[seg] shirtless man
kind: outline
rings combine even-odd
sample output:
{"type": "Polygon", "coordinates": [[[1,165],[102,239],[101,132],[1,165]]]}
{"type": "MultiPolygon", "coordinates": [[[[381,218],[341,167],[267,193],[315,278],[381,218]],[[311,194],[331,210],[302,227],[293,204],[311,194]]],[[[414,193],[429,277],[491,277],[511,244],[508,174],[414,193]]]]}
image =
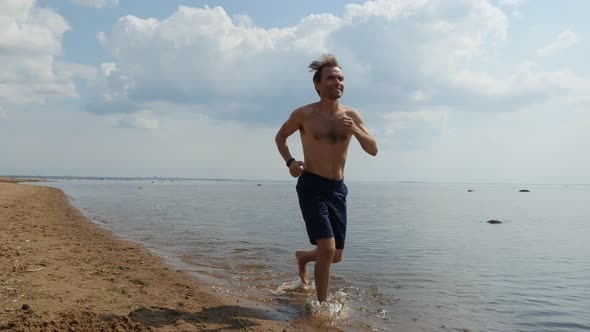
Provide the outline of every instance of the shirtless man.
{"type": "Polygon", "coordinates": [[[289,118],[279,130],[275,138],[278,149],[293,177],[298,177],[297,190],[299,202],[309,239],[316,248],[309,251],[297,250],[296,254],[301,282],[307,285],[308,281],[306,264],[315,260],[314,274],[318,302],[327,302],[331,264],[340,262],[342,256],[346,231],[346,198],[348,191],[343,181],[345,164],[349,145],[352,135],[357,139],[364,151],[373,156],[377,155],[377,144],[367,129],[359,113],[339,103],[344,90],[344,77],[335,57],[329,53],[309,65],[310,70],[315,71],[313,78],[314,86],[321,100],[299,108],[292,112],[289,118]],[[299,161],[292,157],[287,144],[287,138],[296,132],[299,129],[302,144],[304,161],[299,161]]]}

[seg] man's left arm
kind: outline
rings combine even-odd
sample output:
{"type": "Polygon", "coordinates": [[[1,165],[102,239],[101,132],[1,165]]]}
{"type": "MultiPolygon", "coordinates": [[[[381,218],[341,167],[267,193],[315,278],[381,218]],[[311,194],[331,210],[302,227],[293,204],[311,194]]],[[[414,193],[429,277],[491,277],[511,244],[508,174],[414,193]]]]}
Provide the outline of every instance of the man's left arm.
{"type": "Polygon", "coordinates": [[[377,144],[375,140],[368,130],[362,118],[358,112],[354,111],[350,111],[348,115],[344,117],[344,125],[349,129],[359,142],[364,151],[373,156],[376,156],[378,151],[377,144]]]}

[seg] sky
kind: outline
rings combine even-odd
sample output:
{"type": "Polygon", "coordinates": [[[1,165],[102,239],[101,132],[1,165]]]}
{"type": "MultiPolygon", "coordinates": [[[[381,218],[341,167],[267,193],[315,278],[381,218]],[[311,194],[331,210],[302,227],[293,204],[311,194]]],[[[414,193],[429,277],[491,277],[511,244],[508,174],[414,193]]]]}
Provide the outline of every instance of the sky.
{"type": "MultiPolygon", "coordinates": [[[[352,181],[402,181],[490,183],[590,184],[590,66],[584,55],[590,54],[590,24],[585,16],[590,10],[590,0],[450,0],[302,1],[99,0],[0,0],[0,174],[8,175],[224,178],[255,180],[291,180],[273,139],[278,129],[294,109],[318,100],[307,65],[326,52],[336,55],[345,77],[345,92],[340,102],[358,111],[380,146],[376,158],[365,153],[353,138],[347,160],[345,178],[352,181]]],[[[302,159],[301,143],[297,133],[287,141],[293,156],[302,159]]]]}

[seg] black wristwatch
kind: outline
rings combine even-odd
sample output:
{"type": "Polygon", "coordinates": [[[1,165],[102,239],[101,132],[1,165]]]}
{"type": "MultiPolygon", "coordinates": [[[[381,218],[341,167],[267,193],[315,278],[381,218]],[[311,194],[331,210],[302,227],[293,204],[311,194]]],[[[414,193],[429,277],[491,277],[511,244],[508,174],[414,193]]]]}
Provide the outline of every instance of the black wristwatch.
{"type": "Polygon", "coordinates": [[[291,163],[296,160],[294,159],[296,158],[290,158],[290,159],[286,161],[286,166],[289,167],[290,167],[291,163]]]}

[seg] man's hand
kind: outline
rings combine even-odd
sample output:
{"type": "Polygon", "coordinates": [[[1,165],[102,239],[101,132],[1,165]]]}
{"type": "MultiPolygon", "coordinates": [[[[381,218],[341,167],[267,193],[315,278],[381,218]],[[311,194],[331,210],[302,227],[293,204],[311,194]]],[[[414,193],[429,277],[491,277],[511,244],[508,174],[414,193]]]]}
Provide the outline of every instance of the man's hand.
{"type": "Polygon", "coordinates": [[[347,115],[342,115],[337,118],[337,126],[340,128],[346,129],[348,131],[352,133],[356,133],[357,127],[353,119],[347,115]]]}
{"type": "Polygon", "coordinates": [[[302,161],[298,161],[294,160],[296,161],[291,162],[289,169],[290,174],[294,177],[298,177],[304,172],[305,166],[303,162],[302,161]]]}

